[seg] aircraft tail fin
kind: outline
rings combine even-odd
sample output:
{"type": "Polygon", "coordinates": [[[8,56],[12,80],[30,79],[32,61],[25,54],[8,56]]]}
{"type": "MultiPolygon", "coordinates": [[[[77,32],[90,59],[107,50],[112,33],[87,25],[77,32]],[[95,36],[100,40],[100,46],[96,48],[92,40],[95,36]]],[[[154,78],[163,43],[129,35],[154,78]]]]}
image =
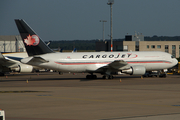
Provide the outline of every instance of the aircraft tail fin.
{"type": "Polygon", "coordinates": [[[39,37],[23,19],[15,19],[15,22],[16,24],[22,39],[27,52],[29,56],[39,55],[49,53],[53,53],[53,49],[52,51],[39,37]]]}

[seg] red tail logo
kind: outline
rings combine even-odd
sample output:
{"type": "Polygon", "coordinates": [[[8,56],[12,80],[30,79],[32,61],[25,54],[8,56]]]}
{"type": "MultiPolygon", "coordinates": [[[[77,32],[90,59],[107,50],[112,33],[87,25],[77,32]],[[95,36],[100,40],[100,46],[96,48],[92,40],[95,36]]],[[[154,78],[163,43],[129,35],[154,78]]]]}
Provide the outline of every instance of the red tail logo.
{"type": "Polygon", "coordinates": [[[32,46],[30,45],[34,46],[38,45],[40,40],[39,41],[39,37],[36,35],[29,36],[31,35],[27,36],[27,37],[28,38],[24,39],[24,43],[27,43],[25,44],[30,46],[32,46]]]}

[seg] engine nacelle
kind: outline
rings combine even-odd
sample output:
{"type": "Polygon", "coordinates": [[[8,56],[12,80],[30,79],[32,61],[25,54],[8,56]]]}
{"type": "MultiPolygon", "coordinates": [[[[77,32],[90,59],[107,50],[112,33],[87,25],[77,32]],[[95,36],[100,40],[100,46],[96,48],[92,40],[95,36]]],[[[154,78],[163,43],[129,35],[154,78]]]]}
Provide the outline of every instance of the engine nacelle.
{"type": "Polygon", "coordinates": [[[17,72],[25,73],[29,73],[33,71],[33,67],[29,65],[25,65],[21,64],[16,67],[11,68],[12,71],[17,72]]]}
{"type": "Polygon", "coordinates": [[[124,73],[132,75],[144,75],[146,71],[145,67],[141,65],[134,65],[136,66],[131,66],[131,68],[127,70],[122,70],[122,73],[124,73]]]}

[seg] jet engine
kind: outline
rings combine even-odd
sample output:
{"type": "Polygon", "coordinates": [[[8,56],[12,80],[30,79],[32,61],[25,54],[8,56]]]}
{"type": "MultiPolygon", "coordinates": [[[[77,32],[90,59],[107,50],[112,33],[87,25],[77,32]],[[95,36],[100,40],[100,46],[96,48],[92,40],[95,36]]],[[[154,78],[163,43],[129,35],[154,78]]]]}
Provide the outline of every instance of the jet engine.
{"type": "Polygon", "coordinates": [[[10,69],[15,72],[23,72],[21,73],[25,72],[28,72],[29,73],[33,71],[33,67],[29,65],[25,65],[21,64],[19,65],[10,69]]]}
{"type": "Polygon", "coordinates": [[[136,66],[131,66],[131,68],[126,70],[122,70],[122,73],[124,73],[132,75],[144,75],[146,71],[145,67],[141,65],[134,65],[136,66]]]}

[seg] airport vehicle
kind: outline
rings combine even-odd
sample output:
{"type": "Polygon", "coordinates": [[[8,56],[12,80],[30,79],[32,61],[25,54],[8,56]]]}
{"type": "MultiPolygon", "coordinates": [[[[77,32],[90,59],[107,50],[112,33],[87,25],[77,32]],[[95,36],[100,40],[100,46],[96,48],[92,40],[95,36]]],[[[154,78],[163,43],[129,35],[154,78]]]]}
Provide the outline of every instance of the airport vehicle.
{"type": "Polygon", "coordinates": [[[144,52],[109,52],[85,52],[63,53],[56,53],[51,50],[39,37],[29,26],[24,20],[20,19],[16,19],[15,22],[21,36],[27,52],[29,57],[25,58],[19,59],[20,62],[26,64],[36,66],[43,68],[51,69],[63,72],[86,72],[91,74],[86,76],[86,78],[96,78],[96,75],[93,75],[93,73],[99,73],[103,75],[103,78],[108,79],[112,79],[114,74],[117,74],[118,72],[133,75],[143,75],[148,71],[152,71],[165,69],[170,68],[177,64],[177,62],[176,58],[172,57],[172,55],[168,53],[155,51],[151,52],[148,51],[144,52]]]}
{"type": "Polygon", "coordinates": [[[0,120],[5,120],[5,114],[4,110],[1,110],[0,108],[0,120]]]}

